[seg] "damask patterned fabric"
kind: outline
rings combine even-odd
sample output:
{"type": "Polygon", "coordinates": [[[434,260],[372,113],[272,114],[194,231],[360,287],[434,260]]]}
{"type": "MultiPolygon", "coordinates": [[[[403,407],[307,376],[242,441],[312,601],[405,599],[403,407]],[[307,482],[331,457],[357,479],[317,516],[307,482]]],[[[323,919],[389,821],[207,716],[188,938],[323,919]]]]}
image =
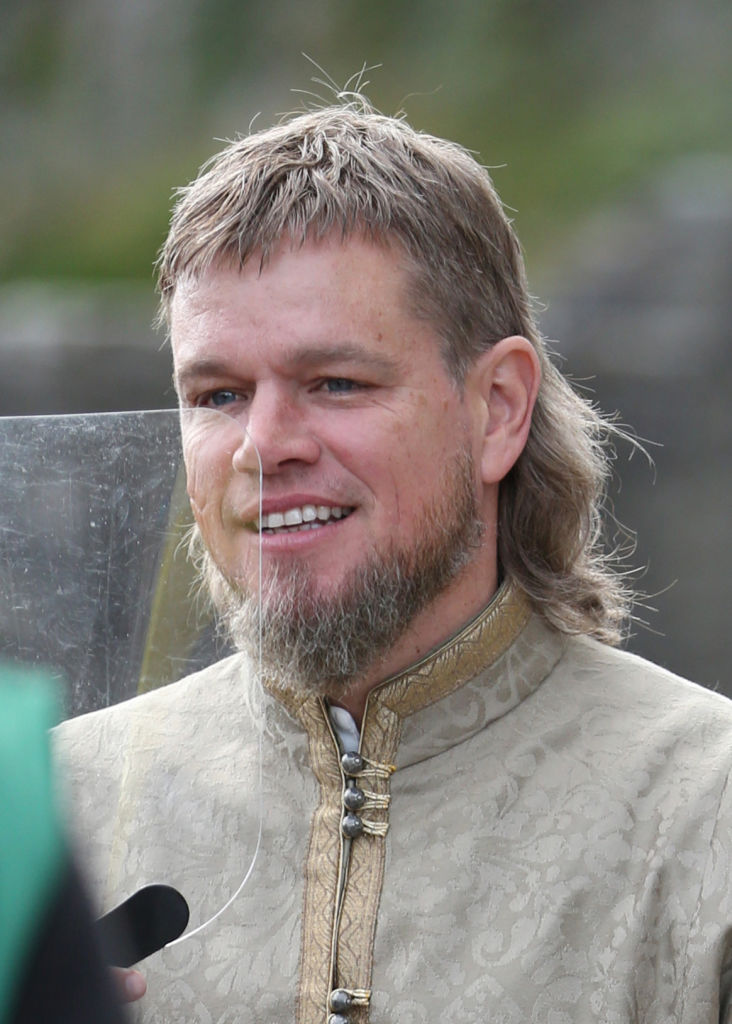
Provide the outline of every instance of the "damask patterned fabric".
{"type": "Polygon", "coordinates": [[[138,1006],[138,1018],[150,1024],[269,1022],[325,1023],[331,991],[353,1004],[342,1015],[355,1024],[423,1024],[440,1021],[564,1024],[575,1022],[681,1024],[732,1021],[732,894],[730,890],[732,706],[727,700],[587,638],[562,636],[531,614],[520,596],[505,587],[481,616],[446,645],[371,693],[362,729],[363,774],[350,774],[367,799],[358,813],[364,833],[348,839],[340,831],[346,778],[324,704],[288,691],[267,693],[266,728],[261,736],[244,699],[249,668],[238,655],[164,690],[62,725],[56,735],[81,844],[102,906],[108,908],[148,881],[177,885],[191,904],[193,926],[215,913],[235,891],[253,856],[263,806],[262,846],[249,881],[232,905],[206,930],[144,963],[149,993],[138,1006]]]}

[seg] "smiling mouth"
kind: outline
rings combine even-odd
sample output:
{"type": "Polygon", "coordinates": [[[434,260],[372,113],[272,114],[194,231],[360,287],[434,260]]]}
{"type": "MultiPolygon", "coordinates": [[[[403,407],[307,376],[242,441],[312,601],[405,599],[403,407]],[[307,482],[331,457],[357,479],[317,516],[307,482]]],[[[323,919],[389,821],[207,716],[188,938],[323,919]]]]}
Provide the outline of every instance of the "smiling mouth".
{"type": "Polygon", "coordinates": [[[346,518],[354,511],[354,507],[313,505],[306,504],[302,506],[294,507],[283,512],[276,512],[265,515],[252,525],[263,534],[268,535],[284,533],[300,532],[306,530],[319,529],[330,523],[346,518]]]}

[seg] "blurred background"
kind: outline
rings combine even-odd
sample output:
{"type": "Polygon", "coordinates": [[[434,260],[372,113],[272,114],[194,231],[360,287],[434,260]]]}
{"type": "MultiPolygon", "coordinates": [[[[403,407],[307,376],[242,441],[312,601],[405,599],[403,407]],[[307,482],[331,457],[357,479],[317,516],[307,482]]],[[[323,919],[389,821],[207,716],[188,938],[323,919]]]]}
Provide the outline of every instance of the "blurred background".
{"type": "Polygon", "coordinates": [[[330,87],[361,87],[386,114],[404,110],[414,127],[464,143],[488,166],[522,238],[533,292],[541,302],[540,322],[563,368],[600,406],[645,439],[655,465],[619,444],[613,498],[617,518],[637,532],[637,586],[649,596],[638,610],[630,648],[700,682],[732,694],[729,655],[732,484],[728,468],[732,445],[730,324],[732,320],[732,60],[732,5],[719,0],[459,0],[371,0],[63,0],[2,0],[0,21],[0,415],[158,408],[174,405],[167,345],[150,327],[155,311],[152,263],[165,234],[174,186],[187,183],[221,142],[303,104],[308,89],[327,99],[330,87]]]}

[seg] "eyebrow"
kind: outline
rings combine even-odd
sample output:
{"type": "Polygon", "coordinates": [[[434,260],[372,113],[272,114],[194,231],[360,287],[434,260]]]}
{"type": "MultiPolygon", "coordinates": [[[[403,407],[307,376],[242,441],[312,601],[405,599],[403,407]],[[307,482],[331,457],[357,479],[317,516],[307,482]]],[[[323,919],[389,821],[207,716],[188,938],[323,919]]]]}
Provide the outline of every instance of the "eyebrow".
{"type": "MultiPolygon", "coordinates": [[[[357,346],[346,343],[326,346],[314,345],[298,351],[288,362],[295,370],[322,363],[338,362],[358,364],[370,369],[385,372],[393,371],[398,365],[396,361],[376,353],[368,352],[357,346]]],[[[218,378],[237,374],[236,367],[212,358],[202,358],[185,365],[173,375],[176,386],[179,390],[190,382],[208,377],[218,378]]]]}
{"type": "Polygon", "coordinates": [[[227,365],[214,359],[199,359],[183,366],[180,371],[176,370],[173,376],[174,383],[177,389],[190,382],[208,377],[220,377],[229,374],[232,370],[227,365]]]}
{"type": "Polygon", "coordinates": [[[368,368],[385,371],[393,370],[397,365],[396,361],[373,352],[366,351],[359,346],[348,343],[329,345],[314,345],[300,350],[291,360],[292,366],[299,367],[331,362],[357,363],[368,368]]]}

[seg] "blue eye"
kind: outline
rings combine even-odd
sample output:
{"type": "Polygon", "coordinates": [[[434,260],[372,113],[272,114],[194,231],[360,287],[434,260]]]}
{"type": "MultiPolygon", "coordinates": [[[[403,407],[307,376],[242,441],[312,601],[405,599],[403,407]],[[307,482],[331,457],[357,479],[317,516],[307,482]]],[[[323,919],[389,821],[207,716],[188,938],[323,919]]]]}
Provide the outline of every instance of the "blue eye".
{"type": "Polygon", "coordinates": [[[221,407],[229,404],[237,400],[239,396],[233,391],[225,389],[221,389],[212,392],[208,398],[208,403],[214,407],[221,407]]]}
{"type": "Polygon", "coordinates": [[[323,382],[329,393],[346,393],[356,389],[358,385],[355,381],[345,378],[329,378],[323,382]]]}

